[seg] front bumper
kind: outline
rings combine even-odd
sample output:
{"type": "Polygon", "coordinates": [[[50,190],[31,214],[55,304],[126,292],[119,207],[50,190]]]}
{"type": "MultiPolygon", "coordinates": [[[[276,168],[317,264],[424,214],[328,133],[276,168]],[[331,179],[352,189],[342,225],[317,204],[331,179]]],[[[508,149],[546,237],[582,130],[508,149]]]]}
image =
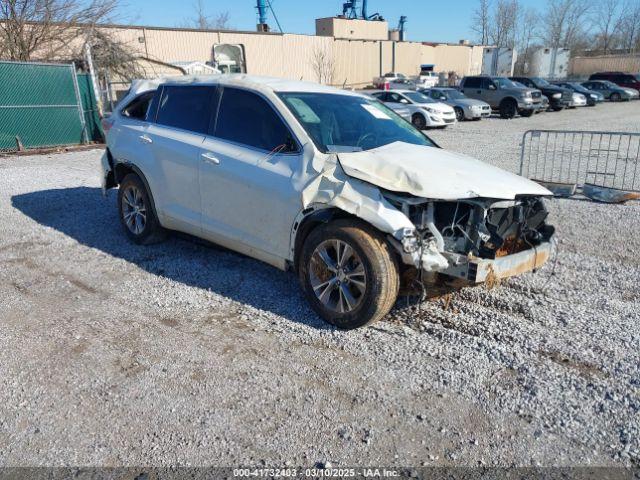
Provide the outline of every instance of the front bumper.
{"type": "Polygon", "coordinates": [[[542,102],[538,100],[537,102],[530,102],[518,101],[518,109],[521,110],[538,110],[542,108],[543,107],[542,102]]]}
{"type": "Polygon", "coordinates": [[[552,237],[535,247],[513,254],[493,259],[484,259],[476,257],[470,257],[454,254],[444,254],[448,259],[451,266],[439,273],[465,280],[471,283],[481,283],[491,279],[493,280],[511,277],[538,269],[547,262],[551,255],[552,247],[552,237]]]}
{"type": "Polygon", "coordinates": [[[482,109],[474,109],[476,110],[465,108],[464,111],[466,120],[467,119],[487,118],[491,116],[491,110],[490,108],[482,109]]]}

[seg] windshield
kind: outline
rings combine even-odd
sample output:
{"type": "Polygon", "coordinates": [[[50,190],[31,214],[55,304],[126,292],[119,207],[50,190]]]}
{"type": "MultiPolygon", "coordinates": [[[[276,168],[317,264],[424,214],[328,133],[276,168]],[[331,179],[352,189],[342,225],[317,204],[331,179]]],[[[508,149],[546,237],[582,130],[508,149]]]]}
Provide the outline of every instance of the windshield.
{"type": "Polygon", "coordinates": [[[518,86],[519,87],[521,85],[517,85],[506,77],[495,77],[497,78],[493,78],[494,83],[496,83],[499,87],[500,88],[513,88],[518,86]]]}
{"type": "Polygon", "coordinates": [[[319,93],[287,93],[278,94],[320,150],[325,153],[340,151],[357,151],[374,149],[398,141],[416,145],[433,146],[433,143],[410,123],[376,100],[350,95],[319,93]]]}
{"type": "Polygon", "coordinates": [[[635,74],[637,75],[632,75],[635,79],[635,80],[640,82],[640,74],[635,74]]]}
{"type": "Polygon", "coordinates": [[[539,77],[532,77],[532,80],[536,85],[541,86],[549,86],[550,84],[549,82],[539,77]]]}
{"type": "Polygon", "coordinates": [[[412,101],[412,102],[420,104],[421,103],[433,103],[434,101],[429,97],[419,92],[406,92],[402,94],[412,101]]]}

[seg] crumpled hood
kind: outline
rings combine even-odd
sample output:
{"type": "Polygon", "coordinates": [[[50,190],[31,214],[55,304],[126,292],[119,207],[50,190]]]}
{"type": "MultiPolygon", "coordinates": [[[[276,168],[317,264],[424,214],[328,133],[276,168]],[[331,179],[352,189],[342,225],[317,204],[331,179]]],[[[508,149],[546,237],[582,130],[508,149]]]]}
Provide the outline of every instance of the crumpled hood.
{"type": "Polygon", "coordinates": [[[390,191],[407,193],[423,198],[446,200],[464,199],[478,197],[501,199],[513,199],[518,195],[528,195],[549,196],[553,194],[537,183],[464,155],[433,147],[415,145],[402,142],[395,142],[376,149],[360,152],[339,153],[338,158],[341,166],[346,174],[390,191]]]}

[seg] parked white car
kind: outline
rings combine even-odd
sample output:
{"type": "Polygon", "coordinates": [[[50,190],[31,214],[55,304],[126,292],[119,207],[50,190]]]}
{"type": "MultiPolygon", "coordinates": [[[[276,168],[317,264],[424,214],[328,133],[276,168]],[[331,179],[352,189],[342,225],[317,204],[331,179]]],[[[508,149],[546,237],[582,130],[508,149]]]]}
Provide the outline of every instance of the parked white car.
{"type": "Polygon", "coordinates": [[[168,229],[201,237],[280,268],[296,271],[307,299],[320,316],[340,328],[355,328],[383,318],[395,303],[402,281],[447,278],[472,283],[515,275],[541,266],[549,256],[553,227],[547,225],[543,198],[552,193],[534,182],[460,154],[441,150],[428,137],[379,102],[358,94],[315,84],[241,75],[222,75],[134,82],[130,92],[106,123],[107,148],[102,160],[103,190],[118,186],[118,215],[129,239],[141,245],[160,240],[168,229]]]}
{"type": "Polygon", "coordinates": [[[408,78],[404,74],[396,72],[390,72],[381,77],[374,78],[373,84],[376,89],[385,90],[396,90],[400,89],[405,90],[416,90],[417,86],[413,80],[408,78]]]}
{"type": "Polygon", "coordinates": [[[418,89],[427,89],[435,87],[439,84],[439,77],[438,73],[431,71],[424,71],[419,75],[415,78],[414,82],[418,89]]]}
{"type": "Polygon", "coordinates": [[[397,90],[393,91],[383,91],[373,92],[370,94],[394,110],[404,109],[409,108],[411,115],[411,121],[415,127],[421,130],[428,128],[444,128],[457,122],[456,115],[453,107],[437,101],[420,92],[408,90],[397,90]]]}

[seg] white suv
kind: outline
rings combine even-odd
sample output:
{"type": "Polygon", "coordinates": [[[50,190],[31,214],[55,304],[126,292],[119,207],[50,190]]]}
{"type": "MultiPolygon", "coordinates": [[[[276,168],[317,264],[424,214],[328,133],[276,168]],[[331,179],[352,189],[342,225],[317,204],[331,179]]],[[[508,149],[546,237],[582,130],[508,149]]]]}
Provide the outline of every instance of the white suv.
{"type": "Polygon", "coordinates": [[[538,267],[548,258],[553,228],[545,224],[546,212],[541,198],[551,193],[534,182],[467,157],[442,150],[421,132],[380,103],[361,95],[315,84],[239,75],[137,82],[107,123],[107,148],[102,161],[104,190],[119,185],[118,206],[123,229],[133,241],[143,244],[161,239],[167,230],[177,230],[201,237],[283,269],[294,269],[312,306],[324,319],[341,328],[355,328],[383,318],[393,306],[402,282],[431,281],[446,278],[472,283],[513,275],[538,267]]]}

